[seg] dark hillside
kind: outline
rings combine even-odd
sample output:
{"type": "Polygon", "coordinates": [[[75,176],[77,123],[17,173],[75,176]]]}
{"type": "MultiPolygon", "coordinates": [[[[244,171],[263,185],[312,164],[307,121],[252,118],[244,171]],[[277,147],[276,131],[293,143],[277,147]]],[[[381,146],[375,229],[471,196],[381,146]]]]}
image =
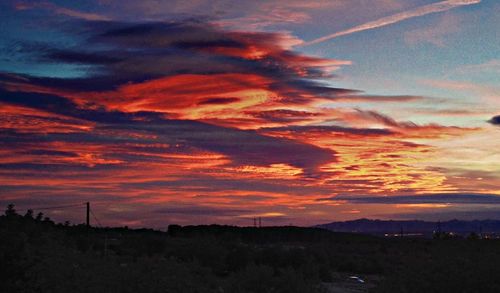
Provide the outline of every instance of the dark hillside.
{"type": "Polygon", "coordinates": [[[482,234],[493,237],[500,236],[500,220],[475,220],[469,221],[457,220],[453,220],[438,222],[434,222],[414,220],[381,220],[359,219],[357,220],[338,222],[334,222],[318,225],[317,227],[336,232],[340,232],[363,233],[379,235],[395,233],[418,233],[424,236],[432,237],[434,232],[438,230],[445,232],[452,233],[456,235],[466,236],[471,233],[482,234]]]}

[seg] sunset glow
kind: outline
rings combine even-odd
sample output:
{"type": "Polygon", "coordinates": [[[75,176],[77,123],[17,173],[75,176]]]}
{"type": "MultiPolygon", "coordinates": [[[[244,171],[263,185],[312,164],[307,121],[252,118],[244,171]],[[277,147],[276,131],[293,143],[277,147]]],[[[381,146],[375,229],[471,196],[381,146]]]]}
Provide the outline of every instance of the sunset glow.
{"type": "MultiPolygon", "coordinates": [[[[0,3],[3,22],[0,41],[0,204],[14,203],[20,209],[91,201],[105,225],[128,225],[138,227],[164,227],[170,223],[189,224],[213,223],[251,225],[254,217],[262,217],[266,224],[310,225],[329,221],[362,218],[424,218],[440,214],[443,218],[500,218],[500,55],[500,3],[495,1],[379,0],[365,8],[366,1],[245,1],[231,4],[225,1],[197,1],[187,6],[186,1],[42,1],[38,4],[13,0],[0,3]]],[[[62,210],[50,215],[58,219],[82,222],[81,210],[62,210]]]]}

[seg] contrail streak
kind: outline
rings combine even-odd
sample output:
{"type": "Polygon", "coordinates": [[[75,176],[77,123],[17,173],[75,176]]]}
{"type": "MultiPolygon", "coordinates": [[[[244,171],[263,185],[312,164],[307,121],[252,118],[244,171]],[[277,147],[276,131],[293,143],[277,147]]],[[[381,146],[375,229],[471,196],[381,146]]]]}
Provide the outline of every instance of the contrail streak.
{"type": "Polygon", "coordinates": [[[365,23],[346,30],[335,33],[300,44],[299,46],[307,46],[315,44],[341,36],[385,26],[399,22],[408,19],[434,13],[446,11],[461,6],[477,4],[481,2],[481,0],[449,0],[422,6],[414,9],[381,18],[377,20],[365,23]]]}

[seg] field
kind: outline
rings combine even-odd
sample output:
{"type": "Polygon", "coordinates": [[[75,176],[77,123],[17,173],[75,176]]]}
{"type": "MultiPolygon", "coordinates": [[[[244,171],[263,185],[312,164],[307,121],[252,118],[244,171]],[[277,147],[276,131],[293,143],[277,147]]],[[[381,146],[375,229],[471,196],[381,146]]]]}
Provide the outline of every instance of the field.
{"type": "Polygon", "coordinates": [[[0,217],[0,275],[3,292],[296,292],[500,292],[500,241],[473,239],[441,239],[383,238],[365,235],[331,232],[317,228],[277,227],[186,226],[170,226],[168,233],[146,229],[110,228],[88,228],[84,225],[56,224],[49,219],[34,219],[30,216],[10,215],[0,217]]]}

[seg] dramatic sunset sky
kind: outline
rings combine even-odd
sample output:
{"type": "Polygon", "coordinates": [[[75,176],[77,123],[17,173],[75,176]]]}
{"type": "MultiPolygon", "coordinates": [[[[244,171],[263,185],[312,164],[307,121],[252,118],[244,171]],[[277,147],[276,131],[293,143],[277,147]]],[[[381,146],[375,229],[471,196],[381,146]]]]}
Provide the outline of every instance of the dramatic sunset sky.
{"type": "MultiPolygon", "coordinates": [[[[266,1],[154,0],[23,1],[0,1],[0,204],[15,203],[18,210],[90,201],[102,224],[162,228],[171,223],[186,224],[210,223],[251,225],[254,217],[262,217],[264,225],[307,225],[360,218],[442,220],[500,218],[500,0],[394,0],[266,1]]],[[[55,220],[84,221],[83,208],[44,211],[55,220]]]]}

